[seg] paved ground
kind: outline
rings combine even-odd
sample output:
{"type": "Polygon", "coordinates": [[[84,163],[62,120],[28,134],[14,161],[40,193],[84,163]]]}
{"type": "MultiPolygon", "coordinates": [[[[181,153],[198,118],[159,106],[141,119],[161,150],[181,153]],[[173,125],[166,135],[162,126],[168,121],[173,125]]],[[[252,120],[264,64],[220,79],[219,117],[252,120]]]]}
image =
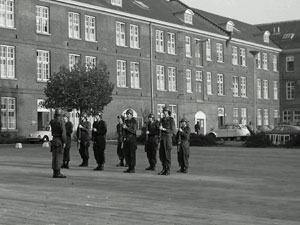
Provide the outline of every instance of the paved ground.
{"type": "MultiPolygon", "coordinates": [[[[147,164],[143,147],[139,147],[137,154],[137,172],[133,174],[123,174],[123,168],[117,168],[116,146],[109,144],[107,148],[107,160],[105,171],[101,172],[92,170],[96,165],[91,153],[90,167],[81,169],[77,166],[80,162],[78,151],[73,145],[71,169],[62,171],[69,177],[65,179],[53,179],[50,167],[51,156],[48,148],[43,148],[39,145],[26,145],[20,150],[8,145],[0,145],[0,224],[7,225],[100,225],[104,224],[119,225],[193,225],[300,225],[300,149],[255,149],[235,147],[191,147],[191,166],[189,174],[177,174],[177,162],[174,148],[172,158],[173,165],[170,176],[159,176],[152,172],[148,172],[144,170],[147,164]]],[[[162,169],[159,163],[158,169],[162,169]]]]}

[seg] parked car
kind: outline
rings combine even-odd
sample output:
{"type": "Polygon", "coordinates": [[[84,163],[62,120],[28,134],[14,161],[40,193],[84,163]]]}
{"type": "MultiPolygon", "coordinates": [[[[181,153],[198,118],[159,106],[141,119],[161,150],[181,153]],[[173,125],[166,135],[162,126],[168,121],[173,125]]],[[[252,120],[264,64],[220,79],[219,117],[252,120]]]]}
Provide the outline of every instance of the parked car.
{"type": "Polygon", "coordinates": [[[51,141],[53,138],[51,131],[51,127],[49,126],[45,126],[44,128],[35,132],[30,134],[26,139],[28,142],[33,143],[38,142],[51,141]]]}
{"type": "Polygon", "coordinates": [[[220,139],[227,140],[237,140],[235,141],[245,140],[249,135],[250,137],[250,133],[248,129],[245,125],[239,124],[225,124],[217,130],[214,130],[207,134],[210,136],[216,139],[217,140],[222,140],[220,139]]]}
{"type": "Polygon", "coordinates": [[[266,134],[272,142],[274,145],[284,144],[292,138],[292,137],[297,135],[300,134],[300,128],[299,126],[289,125],[277,125],[271,131],[265,132],[266,134]]]}

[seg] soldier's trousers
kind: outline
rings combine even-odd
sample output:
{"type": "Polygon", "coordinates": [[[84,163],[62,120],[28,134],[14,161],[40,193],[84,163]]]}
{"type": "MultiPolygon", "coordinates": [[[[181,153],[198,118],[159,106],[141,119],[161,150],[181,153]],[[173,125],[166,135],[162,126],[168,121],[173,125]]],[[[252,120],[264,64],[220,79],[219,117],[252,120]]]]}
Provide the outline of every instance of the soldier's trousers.
{"type": "Polygon", "coordinates": [[[171,166],[171,159],[172,141],[172,136],[170,135],[163,135],[161,140],[160,142],[159,157],[163,167],[165,170],[169,171],[171,166]]]}
{"type": "Polygon", "coordinates": [[[104,147],[98,143],[96,142],[94,142],[93,146],[94,156],[96,161],[98,165],[104,165],[105,161],[105,147],[104,147]]]}
{"type": "Polygon", "coordinates": [[[158,142],[158,138],[156,137],[150,137],[149,135],[148,140],[145,145],[145,149],[150,167],[154,168],[156,166],[157,160],[157,154],[158,142]]]}
{"type": "Polygon", "coordinates": [[[89,159],[89,149],[88,151],[89,145],[89,141],[81,141],[80,144],[79,152],[82,159],[84,163],[87,163],[89,159]]]}
{"type": "Polygon", "coordinates": [[[137,144],[135,136],[134,138],[127,139],[124,143],[124,147],[123,149],[126,162],[127,163],[130,170],[131,170],[135,169],[136,163],[136,154],[137,144]]]}
{"type": "Polygon", "coordinates": [[[65,162],[69,162],[70,160],[70,156],[71,140],[71,136],[67,136],[66,147],[65,145],[63,156],[63,161],[65,162]]]}
{"type": "Polygon", "coordinates": [[[186,170],[189,166],[189,156],[190,154],[189,143],[183,143],[185,142],[181,143],[178,147],[179,147],[179,151],[177,153],[178,162],[180,167],[184,169],[185,168],[186,170]]]}
{"type": "Polygon", "coordinates": [[[60,138],[54,137],[52,141],[51,142],[52,161],[52,169],[55,170],[60,170],[62,164],[63,154],[63,148],[62,143],[60,138]]]}

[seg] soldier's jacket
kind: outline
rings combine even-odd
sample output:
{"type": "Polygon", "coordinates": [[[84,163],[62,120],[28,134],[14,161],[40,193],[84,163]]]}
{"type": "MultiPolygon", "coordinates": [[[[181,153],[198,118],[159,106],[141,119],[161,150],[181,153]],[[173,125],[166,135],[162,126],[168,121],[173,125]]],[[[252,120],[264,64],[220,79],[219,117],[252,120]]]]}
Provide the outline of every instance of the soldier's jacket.
{"type": "Polygon", "coordinates": [[[118,123],[116,127],[118,139],[118,142],[122,142],[123,140],[124,132],[123,128],[123,124],[118,123]]]}
{"type": "Polygon", "coordinates": [[[163,117],[161,120],[161,126],[162,124],[163,128],[166,128],[166,131],[161,131],[161,136],[164,137],[162,136],[167,136],[171,135],[172,136],[176,134],[176,131],[174,119],[171,117],[163,117]]]}
{"type": "Polygon", "coordinates": [[[158,136],[159,138],[160,134],[159,123],[158,121],[152,121],[154,122],[149,122],[147,125],[147,129],[149,132],[148,136],[158,136]]]}
{"type": "Polygon", "coordinates": [[[51,143],[51,145],[55,146],[59,146],[65,144],[67,139],[66,134],[65,124],[63,120],[59,118],[56,118],[52,120],[51,119],[50,124],[52,132],[53,139],[51,143]]]}
{"type": "Polygon", "coordinates": [[[81,121],[81,123],[80,123],[83,127],[84,128],[79,128],[78,126],[77,133],[77,137],[78,137],[80,141],[89,141],[90,137],[90,131],[91,125],[89,121],[81,121]]]}
{"type": "Polygon", "coordinates": [[[126,123],[127,128],[124,128],[124,138],[127,140],[129,140],[133,138],[136,138],[137,125],[137,121],[133,118],[125,120],[125,125],[126,123]]]}
{"type": "Polygon", "coordinates": [[[179,131],[179,129],[176,135],[176,140],[178,144],[179,142],[182,143],[189,142],[190,138],[190,136],[191,130],[189,126],[187,126],[181,129],[184,131],[179,131]]]}
{"type": "Polygon", "coordinates": [[[69,121],[65,123],[66,133],[67,136],[71,136],[73,131],[73,126],[72,122],[69,121]]]}
{"type": "Polygon", "coordinates": [[[92,135],[94,141],[95,140],[100,136],[105,136],[107,132],[107,126],[105,122],[106,121],[101,120],[99,121],[95,121],[93,124],[93,128],[95,128],[98,130],[96,131],[92,131],[92,135]]]}

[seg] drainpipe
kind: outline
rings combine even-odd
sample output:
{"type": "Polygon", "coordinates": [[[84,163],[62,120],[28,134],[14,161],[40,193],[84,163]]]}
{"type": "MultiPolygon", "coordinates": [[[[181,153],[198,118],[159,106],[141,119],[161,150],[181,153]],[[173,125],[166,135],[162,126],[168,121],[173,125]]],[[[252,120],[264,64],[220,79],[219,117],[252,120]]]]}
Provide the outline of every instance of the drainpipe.
{"type": "Polygon", "coordinates": [[[253,57],[253,64],[254,62],[253,71],[253,82],[254,80],[253,87],[254,85],[253,94],[253,126],[253,131],[256,132],[257,128],[257,81],[256,64],[256,56],[259,52],[260,51],[252,50],[254,51],[250,51],[250,52],[253,57]]]}
{"type": "Polygon", "coordinates": [[[153,82],[154,78],[153,77],[153,42],[152,44],[153,38],[153,33],[152,24],[150,21],[149,25],[150,37],[150,89],[151,87],[150,94],[151,109],[151,113],[155,114],[154,113],[154,89],[153,84],[154,86],[153,82]]]}

